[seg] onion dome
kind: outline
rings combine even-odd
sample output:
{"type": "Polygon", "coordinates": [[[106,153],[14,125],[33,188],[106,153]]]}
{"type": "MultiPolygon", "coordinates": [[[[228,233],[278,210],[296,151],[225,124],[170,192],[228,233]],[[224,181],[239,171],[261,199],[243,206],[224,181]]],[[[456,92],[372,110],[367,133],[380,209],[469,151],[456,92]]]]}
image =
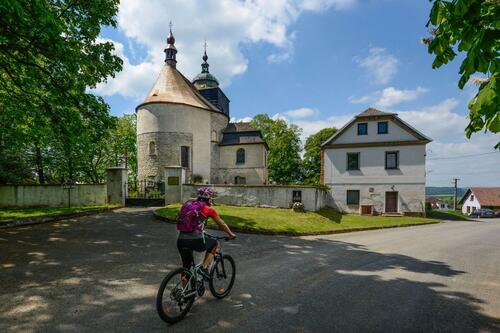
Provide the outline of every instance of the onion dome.
{"type": "Polygon", "coordinates": [[[204,48],[204,53],[202,58],[203,62],[201,65],[202,69],[201,73],[196,76],[193,80],[193,84],[197,89],[216,88],[219,86],[219,83],[215,76],[209,72],[208,56],[206,50],[207,45],[205,41],[204,48]]]}

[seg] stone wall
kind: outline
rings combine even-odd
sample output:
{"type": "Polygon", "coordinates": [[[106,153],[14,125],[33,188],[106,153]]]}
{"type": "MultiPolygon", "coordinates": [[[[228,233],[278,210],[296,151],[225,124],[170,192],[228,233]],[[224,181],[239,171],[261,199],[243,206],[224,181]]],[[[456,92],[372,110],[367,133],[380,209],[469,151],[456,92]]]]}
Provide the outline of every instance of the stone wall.
{"type": "MultiPolygon", "coordinates": [[[[301,200],[306,210],[312,211],[316,211],[326,206],[336,208],[328,191],[314,187],[300,186],[296,187],[292,186],[279,186],[269,185],[265,186],[239,185],[208,185],[217,191],[218,195],[216,202],[222,204],[242,206],[258,206],[269,207],[290,208],[293,202],[293,191],[301,191],[301,200]]],[[[195,196],[199,185],[183,185],[183,202],[195,196]]]]}
{"type": "MultiPolygon", "coordinates": [[[[68,189],[63,189],[61,185],[2,185],[0,188],[0,207],[34,207],[38,206],[59,207],[64,207],[68,205],[68,189]]],[[[107,194],[106,184],[93,184],[89,185],[75,185],[71,192],[71,206],[105,205],[107,194]]]]}
{"type": "MultiPolygon", "coordinates": [[[[138,180],[144,180],[153,175],[158,180],[163,179],[164,166],[175,165],[180,165],[181,146],[186,146],[190,147],[190,166],[192,165],[193,145],[193,136],[189,133],[165,132],[155,132],[151,133],[145,133],[137,135],[137,140],[138,176],[138,180]],[[155,142],[155,153],[152,155],[149,149],[150,142],[155,142]]],[[[188,168],[188,178],[191,174],[192,168],[188,168]]]]}
{"type": "Polygon", "coordinates": [[[222,138],[223,130],[227,127],[228,123],[228,119],[224,115],[215,113],[211,113],[211,134],[210,138],[211,142],[211,161],[210,178],[208,181],[212,183],[222,183],[219,177],[220,155],[220,148],[219,143],[222,138]]]}

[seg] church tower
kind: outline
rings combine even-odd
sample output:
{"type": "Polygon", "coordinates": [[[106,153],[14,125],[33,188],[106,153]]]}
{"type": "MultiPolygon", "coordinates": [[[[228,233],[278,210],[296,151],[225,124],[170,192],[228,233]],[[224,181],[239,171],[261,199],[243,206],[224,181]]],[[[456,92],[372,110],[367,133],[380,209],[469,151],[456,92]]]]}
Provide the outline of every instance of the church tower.
{"type": "Polygon", "coordinates": [[[207,45],[205,41],[204,48],[204,54],[202,58],[203,62],[201,66],[203,71],[193,79],[193,84],[198,90],[202,96],[203,96],[219,109],[225,114],[229,117],[229,100],[223,92],[219,87],[219,83],[215,76],[209,72],[209,68],[207,50],[206,51],[207,45]]]}
{"type": "MultiPolygon", "coordinates": [[[[176,68],[177,62],[177,50],[175,46],[175,39],[170,26],[165,53],[165,63],[155,83],[143,102],[136,107],[137,119],[137,142],[138,180],[149,180],[164,181],[164,167],[169,166],[181,166],[185,168],[188,182],[193,178],[201,178],[203,182],[218,182],[214,178],[218,173],[218,165],[219,157],[218,142],[229,122],[229,101],[218,87],[218,82],[208,71],[208,64],[205,59],[206,71],[201,73],[207,82],[213,79],[217,83],[198,89],[176,68]],[[221,103],[217,105],[215,100],[210,101],[209,96],[214,96],[221,103]]],[[[196,81],[201,84],[203,80],[196,81]]]]}

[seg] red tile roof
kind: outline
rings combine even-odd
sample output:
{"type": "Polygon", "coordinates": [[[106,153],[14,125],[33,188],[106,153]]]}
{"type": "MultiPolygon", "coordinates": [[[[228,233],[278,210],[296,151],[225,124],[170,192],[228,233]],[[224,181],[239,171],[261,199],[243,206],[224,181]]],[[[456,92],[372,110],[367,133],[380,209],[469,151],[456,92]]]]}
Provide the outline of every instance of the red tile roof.
{"type": "Polygon", "coordinates": [[[475,196],[476,198],[479,202],[481,206],[500,206],[500,187],[471,187],[470,190],[475,196]]]}

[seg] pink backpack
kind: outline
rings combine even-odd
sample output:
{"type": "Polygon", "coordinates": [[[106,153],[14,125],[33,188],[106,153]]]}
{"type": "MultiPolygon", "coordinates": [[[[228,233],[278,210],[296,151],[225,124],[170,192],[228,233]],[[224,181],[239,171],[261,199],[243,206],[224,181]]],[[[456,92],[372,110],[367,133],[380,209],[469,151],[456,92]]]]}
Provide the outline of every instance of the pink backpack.
{"type": "Polygon", "coordinates": [[[177,230],[183,232],[190,233],[203,230],[203,223],[200,215],[201,211],[206,204],[205,202],[197,200],[189,200],[182,206],[179,213],[177,217],[177,230]]]}

